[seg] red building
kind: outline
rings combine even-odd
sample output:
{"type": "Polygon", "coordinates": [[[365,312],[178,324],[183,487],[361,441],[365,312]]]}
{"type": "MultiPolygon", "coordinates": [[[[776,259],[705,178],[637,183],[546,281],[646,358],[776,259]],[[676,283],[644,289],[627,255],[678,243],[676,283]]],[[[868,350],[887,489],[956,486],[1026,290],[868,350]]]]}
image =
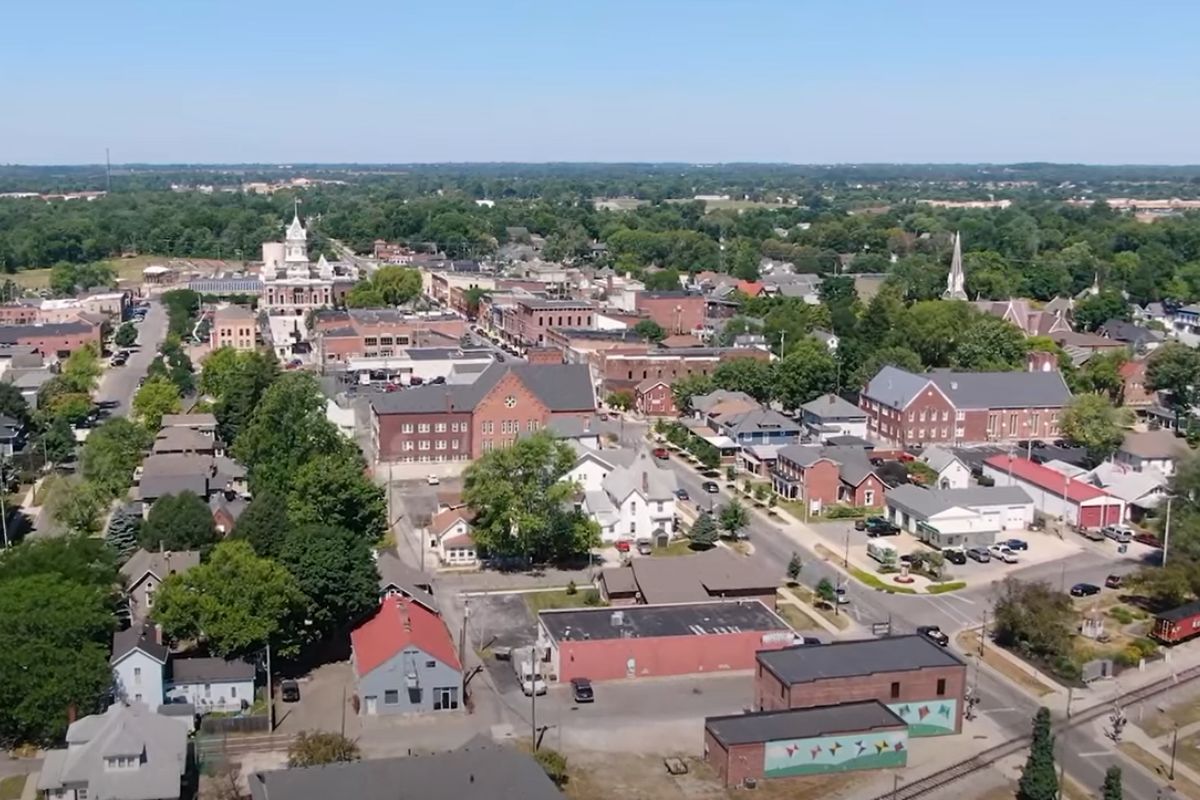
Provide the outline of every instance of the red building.
{"type": "Polygon", "coordinates": [[[712,673],[753,669],[757,651],[787,646],[793,643],[794,633],[782,619],[757,600],[657,605],[633,605],[620,608],[589,608],[543,611],[539,613],[539,645],[548,651],[547,675],[563,682],[579,677],[601,680],[712,673]]]}
{"type": "Polygon", "coordinates": [[[22,325],[0,325],[0,345],[24,345],[34,347],[45,356],[50,357],[66,358],[75,351],[89,344],[94,345],[98,353],[101,347],[101,325],[80,320],[68,322],[22,325]]]}
{"type": "Polygon", "coordinates": [[[321,363],[338,363],[353,358],[391,357],[410,347],[456,346],[467,330],[467,323],[456,315],[440,315],[436,316],[407,314],[393,309],[358,309],[342,310],[327,309],[318,312],[314,318],[313,346],[321,363]]]}
{"type": "Polygon", "coordinates": [[[771,477],[775,491],[786,498],[809,504],[812,513],[819,513],[831,505],[843,505],[873,508],[881,508],[884,504],[885,486],[873,469],[867,451],[853,447],[826,447],[815,445],[787,445],[778,450],[771,477]]]}
{"type": "Polygon", "coordinates": [[[721,364],[737,359],[748,358],[763,361],[769,360],[770,353],[756,348],[711,348],[695,347],[671,349],[642,344],[591,352],[590,359],[601,379],[604,391],[609,392],[623,389],[632,390],[640,383],[652,378],[665,381],[669,383],[684,377],[699,374],[711,375],[721,364]]]}
{"type": "Polygon", "coordinates": [[[867,414],[869,431],[873,436],[905,447],[939,442],[970,443],[1054,438],[1060,435],[1060,416],[1072,397],[1060,373],[1056,371],[973,373],[943,372],[916,374],[891,366],[885,366],[860,393],[859,405],[867,414]]]}
{"type": "Polygon", "coordinates": [[[547,330],[553,327],[580,328],[589,328],[593,326],[594,304],[589,301],[575,300],[552,300],[536,298],[516,300],[513,310],[513,325],[510,326],[507,319],[509,315],[506,309],[504,329],[511,334],[518,343],[524,346],[545,346],[547,330]]]}
{"type": "Polygon", "coordinates": [[[821,645],[805,645],[758,653],[755,686],[755,710],[762,711],[814,707],[842,703],[877,700],[908,723],[910,735],[923,736],[960,733],[966,688],[966,663],[951,652],[918,634],[879,639],[847,640],[821,645]]]}
{"type": "Polygon", "coordinates": [[[1031,460],[1001,454],[992,456],[984,461],[983,474],[993,479],[995,486],[1017,486],[1024,490],[1033,501],[1035,508],[1045,516],[1063,519],[1080,528],[1098,529],[1107,525],[1121,523],[1125,518],[1126,505],[1121,499],[1089,483],[1078,480],[1031,460]]]}
{"type": "Polygon", "coordinates": [[[596,404],[587,368],[579,365],[492,364],[470,384],[424,385],[378,396],[371,403],[372,437],[378,462],[425,463],[465,462],[480,456],[487,451],[512,444],[520,436],[543,429],[551,419],[566,417],[591,418],[596,404]]]}
{"type": "Polygon", "coordinates": [[[634,409],[637,413],[647,416],[678,416],[678,412],[670,383],[659,378],[649,378],[636,385],[634,392],[634,409]]]}
{"type": "Polygon", "coordinates": [[[703,295],[679,291],[664,291],[660,292],[639,292],[635,298],[635,309],[657,323],[670,334],[686,333],[703,326],[705,318],[706,301],[703,295]]]}

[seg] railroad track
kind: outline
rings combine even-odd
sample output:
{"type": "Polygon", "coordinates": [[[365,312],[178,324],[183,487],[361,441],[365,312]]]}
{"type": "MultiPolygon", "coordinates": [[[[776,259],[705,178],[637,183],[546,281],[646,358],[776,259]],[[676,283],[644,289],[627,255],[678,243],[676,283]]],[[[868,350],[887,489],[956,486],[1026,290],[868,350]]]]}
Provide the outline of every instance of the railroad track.
{"type": "MultiPolygon", "coordinates": [[[[1031,744],[1031,734],[1011,739],[944,769],[900,786],[896,791],[880,795],[873,800],[915,800],[982,769],[989,767],[997,761],[1020,752],[1031,744]]],[[[1110,712],[1114,704],[1124,707],[1152,698],[1168,690],[1200,678],[1200,667],[1194,667],[1183,671],[1171,678],[1167,678],[1123,694],[1111,701],[1097,703],[1073,714],[1069,719],[1060,720],[1053,725],[1053,732],[1057,734],[1092,721],[1110,712]]]]}

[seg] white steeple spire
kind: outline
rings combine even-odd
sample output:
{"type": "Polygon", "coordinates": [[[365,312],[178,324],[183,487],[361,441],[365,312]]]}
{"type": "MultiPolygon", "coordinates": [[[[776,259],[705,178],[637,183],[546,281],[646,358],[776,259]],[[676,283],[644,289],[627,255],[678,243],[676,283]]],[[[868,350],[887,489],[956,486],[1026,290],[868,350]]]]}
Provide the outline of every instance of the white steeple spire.
{"type": "Polygon", "coordinates": [[[947,282],[947,286],[942,299],[969,300],[965,290],[965,277],[963,269],[961,247],[961,236],[957,231],[954,238],[952,260],[947,282]]]}
{"type": "Polygon", "coordinates": [[[285,261],[288,265],[289,270],[296,270],[302,263],[305,267],[308,263],[307,244],[306,246],[307,233],[298,215],[299,198],[296,198],[295,203],[294,217],[287,229],[285,239],[285,261]]]}

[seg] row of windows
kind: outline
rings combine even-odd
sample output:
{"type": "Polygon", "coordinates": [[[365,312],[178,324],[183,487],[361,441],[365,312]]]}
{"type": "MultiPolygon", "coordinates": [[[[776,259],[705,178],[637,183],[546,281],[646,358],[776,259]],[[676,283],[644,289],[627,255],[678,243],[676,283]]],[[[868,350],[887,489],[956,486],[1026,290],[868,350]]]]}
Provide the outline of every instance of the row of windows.
{"type": "MultiPolygon", "coordinates": [[[[923,409],[919,415],[919,422],[938,422],[938,412],[934,410],[923,409]]],[[[961,421],[965,420],[965,411],[955,411],[955,417],[957,421],[961,421]]],[[[949,410],[942,410],[941,415],[941,422],[949,422],[949,410]]],[[[915,422],[915,412],[910,411],[908,414],[908,422],[915,422]]]]}
{"type": "MultiPolygon", "coordinates": [[[[500,433],[505,434],[515,434],[520,432],[521,428],[521,424],[520,420],[500,420],[500,433]]],[[[482,421],[482,434],[489,435],[495,433],[494,421],[489,420],[482,421]]],[[[527,420],[527,431],[532,433],[540,429],[541,425],[540,420],[532,419],[527,420]]]]}
{"type": "Polygon", "coordinates": [[[378,337],[364,337],[364,346],[368,347],[377,346],[390,346],[394,345],[405,346],[410,344],[410,339],[406,336],[399,336],[395,337],[389,336],[382,336],[378,337]]]}
{"type": "Polygon", "coordinates": [[[433,449],[443,451],[448,449],[456,451],[460,449],[461,442],[457,439],[452,440],[434,440],[432,449],[430,440],[421,440],[415,443],[409,439],[403,443],[403,451],[413,451],[414,445],[418,445],[415,449],[426,451],[433,449]]]}
{"type": "Polygon", "coordinates": [[[449,454],[439,453],[435,455],[423,454],[419,456],[407,455],[398,460],[403,463],[437,463],[449,461],[466,461],[470,459],[469,453],[457,453],[449,454]]]}
{"type": "MultiPolygon", "coordinates": [[[[447,423],[443,422],[435,423],[416,423],[415,428],[416,432],[421,433],[428,433],[432,431],[438,433],[446,433],[448,428],[451,433],[467,432],[468,427],[468,423],[464,421],[447,423]]],[[[414,433],[414,423],[404,423],[401,428],[402,433],[409,434],[414,433]]]]}

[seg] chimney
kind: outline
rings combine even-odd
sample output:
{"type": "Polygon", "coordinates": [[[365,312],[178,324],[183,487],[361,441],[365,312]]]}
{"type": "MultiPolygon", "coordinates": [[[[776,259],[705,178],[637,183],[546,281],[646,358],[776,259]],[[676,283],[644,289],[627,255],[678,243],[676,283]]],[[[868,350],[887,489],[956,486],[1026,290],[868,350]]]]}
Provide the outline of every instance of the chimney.
{"type": "Polygon", "coordinates": [[[153,626],[153,631],[155,643],[161,645],[163,641],[163,629],[160,623],[153,626]]]}
{"type": "Polygon", "coordinates": [[[643,470],[642,475],[642,490],[643,494],[648,494],[648,472],[643,470]]]}

